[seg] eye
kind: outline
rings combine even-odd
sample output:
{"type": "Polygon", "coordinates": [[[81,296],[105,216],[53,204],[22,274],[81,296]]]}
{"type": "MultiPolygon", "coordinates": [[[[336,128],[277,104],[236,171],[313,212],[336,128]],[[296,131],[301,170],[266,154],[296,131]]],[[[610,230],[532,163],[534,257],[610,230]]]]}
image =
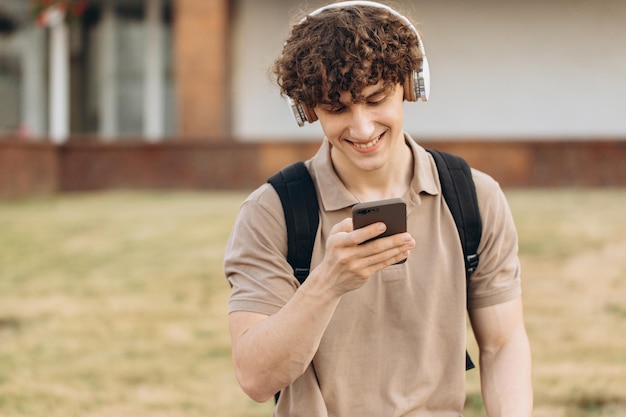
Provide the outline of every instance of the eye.
{"type": "Polygon", "coordinates": [[[367,103],[368,105],[375,106],[382,104],[386,99],[387,96],[385,95],[376,95],[376,96],[368,98],[367,103]]]}
{"type": "Polygon", "coordinates": [[[345,110],[345,106],[341,105],[334,105],[326,107],[326,111],[332,114],[338,114],[344,111],[345,110]]]}

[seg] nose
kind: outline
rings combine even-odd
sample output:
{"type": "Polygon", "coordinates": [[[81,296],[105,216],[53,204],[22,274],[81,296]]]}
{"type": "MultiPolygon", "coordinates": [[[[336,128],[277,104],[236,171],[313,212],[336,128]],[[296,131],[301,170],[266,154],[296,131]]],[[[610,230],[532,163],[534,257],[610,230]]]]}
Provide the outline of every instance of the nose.
{"type": "Polygon", "coordinates": [[[352,139],[366,141],[371,139],[375,132],[375,125],[373,116],[371,111],[367,108],[365,104],[356,103],[351,106],[350,117],[349,134],[352,139]]]}

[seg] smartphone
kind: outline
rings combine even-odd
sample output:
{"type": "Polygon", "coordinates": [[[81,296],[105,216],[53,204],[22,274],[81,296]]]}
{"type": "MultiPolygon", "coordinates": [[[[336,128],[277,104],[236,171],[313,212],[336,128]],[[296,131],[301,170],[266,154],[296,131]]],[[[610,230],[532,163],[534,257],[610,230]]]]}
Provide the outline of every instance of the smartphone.
{"type": "Polygon", "coordinates": [[[359,203],[353,206],[352,211],[353,223],[354,229],[360,228],[376,222],[381,222],[385,223],[387,228],[385,232],[371,240],[396,234],[406,232],[407,226],[406,203],[400,198],[382,200],[363,203],[359,203]]]}

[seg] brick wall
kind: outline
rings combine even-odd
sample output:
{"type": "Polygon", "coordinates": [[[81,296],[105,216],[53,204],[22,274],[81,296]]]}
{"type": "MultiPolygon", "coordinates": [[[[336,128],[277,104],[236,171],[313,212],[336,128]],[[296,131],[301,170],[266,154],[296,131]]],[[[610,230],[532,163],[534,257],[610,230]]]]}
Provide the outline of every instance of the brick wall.
{"type": "Polygon", "coordinates": [[[58,157],[57,150],[53,145],[36,143],[27,143],[17,140],[13,141],[0,142],[0,199],[26,197],[34,195],[48,195],[54,193],[59,189],[58,176],[58,157]]]}
{"type": "Polygon", "coordinates": [[[228,0],[175,0],[175,18],[174,26],[175,80],[177,99],[178,119],[177,123],[179,134],[189,138],[204,140],[214,140],[229,134],[229,83],[227,66],[225,64],[228,60],[229,7],[228,0]]]}
{"type": "Polygon", "coordinates": [[[473,166],[490,174],[504,186],[515,187],[537,186],[541,187],[580,186],[626,186],[626,141],[622,140],[609,141],[605,140],[582,141],[560,140],[534,140],[532,141],[484,141],[436,142],[423,144],[461,155],[473,166]]]}
{"type": "Polygon", "coordinates": [[[66,191],[117,188],[184,189],[243,189],[255,187],[277,170],[294,160],[306,158],[313,154],[317,144],[235,144],[231,142],[206,142],[182,141],[156,144],[72,144],[59,146],[59,190],[66,191]]]}
{"type": "MultiPolygon", "coordinates": [[[[133,143],[105,143],[73,141],[62,145],[24,142],[17,140],[0,141],[0,198],[8,198],[50,194],[60,191],[79,191],[120,188],[129,189],[251,189],[262,183],[273,173],[288,163],[311,157],[319,146],[318,142],[289,142],[239,143],[229,140],[216,142],[172,140],[159,144],[133,143]]],[[[425,141],[422,145],[458,154],[465,157],[472,166],[488,173],[498,180],[503,187],[579,187],[626,186],[626,140],[606,141],[485,141],[470,140],[466,141],[425,141]]]]}

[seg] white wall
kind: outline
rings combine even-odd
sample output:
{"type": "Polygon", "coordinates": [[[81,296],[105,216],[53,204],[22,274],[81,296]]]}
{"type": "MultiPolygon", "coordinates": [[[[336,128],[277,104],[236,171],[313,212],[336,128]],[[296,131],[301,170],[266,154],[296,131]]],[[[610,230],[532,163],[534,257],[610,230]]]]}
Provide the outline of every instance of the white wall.
{"type": "MultiPolygon", "coordinates": [[[[406,103],[406,130],[421,137],[532,138],[559,137],[575,138],[626,137],[626,1],[620,0],[445,0],[396,1],[399,10],[408,14],[422,32],[431,67],[432,87],[429,103],[406,103]]],[[[321,130],[317,124],[299,129],[269,76],[268,69],[280,51],[290,23],[298,12],[300,2],[285,0],[239,0],[235,8],[233,66],[233,132],[243,140],[311,138],[321,136],[321,130]]],[[[309,2],[308,11],[321,3],[309,2]]]]}

